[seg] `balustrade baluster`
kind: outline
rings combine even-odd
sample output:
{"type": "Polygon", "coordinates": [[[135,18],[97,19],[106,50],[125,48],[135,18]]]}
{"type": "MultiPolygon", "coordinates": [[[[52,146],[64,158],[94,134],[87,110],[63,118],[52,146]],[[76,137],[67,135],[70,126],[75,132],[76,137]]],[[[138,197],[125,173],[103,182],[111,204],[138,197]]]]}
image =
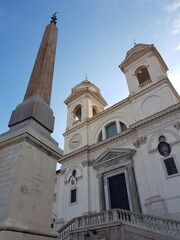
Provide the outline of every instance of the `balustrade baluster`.
{"type": "Polygon", "coordinates": [[[72,220],[61,228],[61,230],[59,230],[59,239],[63,239],[70,233],[74,230],[83,229],[81,228],[86,228],[89,226],[93,226],[102,224],[107,223],[111,223],[121,221],[126,224],[132,224],[140,227],[149,229],[153,231],[157,231],[163,233],[168,234],[175,237],[175,238],[180,240],[180,223],[177,221],[172,221],[161,218],[143,214],[135,213],[128,211],[120,209],[114,209],[112,210],[103,212],[87,216],[84,216],[76,218],[72,220]]]}
{"type": "Polygon", "coordinates": [[[125,221],[124,211],[121,210],[121,215],[122,221],[125,221]]]}
{"type": "Polygon", "coordinates": [[[119,220],[123,221],[122,220],[122,214],[121,210],[118,210],[119,216],[119,220]]]}

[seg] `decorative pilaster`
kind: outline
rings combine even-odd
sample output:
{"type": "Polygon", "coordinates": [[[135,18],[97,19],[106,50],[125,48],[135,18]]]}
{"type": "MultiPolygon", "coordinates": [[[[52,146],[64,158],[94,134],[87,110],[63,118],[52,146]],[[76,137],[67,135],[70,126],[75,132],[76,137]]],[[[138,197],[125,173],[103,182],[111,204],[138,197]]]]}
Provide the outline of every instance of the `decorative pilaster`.
{"type": "Polygon", "coordinates": [[[140,205],[138,195],[137,189],[136,182],[134,174],[134,170],[132,165],[130,163],[127,167],[127,170],[129,179],[129,183],[131,195],[132,199],[133,211],[138,212],[140,212],[140,205]]]}
{"type": "Polygon", "coordinates": [[[100,211],[104,211],[105,209],[105,201],[104,190],[104,186],[103,175],[100,173],[97,174],[98,182],[99,196],[100,211]]]}

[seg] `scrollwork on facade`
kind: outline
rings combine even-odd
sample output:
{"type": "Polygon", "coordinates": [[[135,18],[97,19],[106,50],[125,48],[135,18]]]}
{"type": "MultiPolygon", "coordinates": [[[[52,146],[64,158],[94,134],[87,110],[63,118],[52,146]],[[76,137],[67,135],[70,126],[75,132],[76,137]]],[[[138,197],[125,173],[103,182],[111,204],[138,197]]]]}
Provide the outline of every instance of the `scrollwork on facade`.
{"type": "Polygon", "coordinates": [[[60,171],[63,176],[66,172],[66,169],[64,168],[65,169],[61,169],[61,171],[60,171]]]}
{"type": "Polygon", "coordinates": [[[128,162],[127,166],[126,164],[127,168],[129,168],[129,169],[134,167],[134,161],[130,159],[131,160],[129,164],[128,162]]]}
{"type": "Polygon", "coordinates": [[[138,138],[137,141],[136,141],[133,143],[136,148],[139,147],[141,146],[139,145],[146,143],[147,137],[145,136],[138,138]]]}
{"type": "Polygon", "coordinates": [[[100,179],[102,177],[102,173],[97,173],[96,177],[100,179]]]}
{"type": "Polygon", "coordinates": [[[88,166],[92,166],[92,161],[88,160],[86,160],[82,162],[82,166],[84,167],[88,166]]]}
{"type": "Polygon", "coordinates": [[[179,130],[180,128],[180,122],[178,122],[172,126],[176,127],[175,128],[179,130]]]}

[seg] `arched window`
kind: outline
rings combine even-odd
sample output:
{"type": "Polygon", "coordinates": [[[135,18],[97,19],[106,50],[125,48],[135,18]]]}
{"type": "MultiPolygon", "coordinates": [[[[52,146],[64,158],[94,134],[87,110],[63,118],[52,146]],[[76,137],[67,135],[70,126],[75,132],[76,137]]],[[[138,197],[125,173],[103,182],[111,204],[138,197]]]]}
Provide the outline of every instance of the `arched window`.
{"type": "Polygon", "coordinates": [[[108,138],[117,134],[116,122],[113,122],[109,123],[106,127],[106,137],[108,138]]]}
{"type": "Polygon", "coordinates": [[[127,130],[127,126],[122,122],[120,122],[120,127],[122,132],[123,131],[127,130]]]}
{"type": "Polygon", "coordinates": [[[98,142],[99,142],[103,140],[102,137],[102,131],[101,131],[98,137],[97,143],[98,142]]]}
{"type": "MultiPolygon", "coordinates": [[[[112,122],[111,122],[105,126],[106,138],[109,138],[117,134],[118,133],[119,133],[119,131],[117,131],[117,129],[119,130],[119,127],[120,129],[120,132],[126,131],[124,130],[127,130],[127,126],[122,122],[119,121],[119,123],[120,127],[116,125],[116,122],[114,121],[112,122]]],[[[103,140],[104,140],[102,136],[102,131],[101,131],[98,136],[97,141],[98,142],[102,141],[103,140]]]]}
{"type": "Polygon", "coordinates": [[[140,67],[136,70],[136,74],[135,72],[139,85],[141,85],[150,80],[150,76],[148,70],[146,66],[142,66],[140,67]]]}
{"type": "Polygon", "coordinates": [[[93,116],[97,115],[98,111],[97,107],[95,106],[93,106],[92,109],[92,116],[95,117],[93,116]]]}
{"type": "Polygon", "coordinates": [[[81,109],[81,105],[77,105],[74,109],[73,113],[74,115],[74,121],[81,121],[81,114],[82,116],[81,109]]]}

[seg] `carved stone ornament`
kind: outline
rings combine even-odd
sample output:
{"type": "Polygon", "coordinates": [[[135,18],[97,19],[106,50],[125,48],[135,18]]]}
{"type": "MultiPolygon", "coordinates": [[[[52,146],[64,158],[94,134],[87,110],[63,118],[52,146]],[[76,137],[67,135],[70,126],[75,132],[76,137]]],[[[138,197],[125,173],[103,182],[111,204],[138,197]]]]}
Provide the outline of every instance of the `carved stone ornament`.
{"type": "Polygon", "coordinates": [[[83,167],[87,166],[91,166],[92,165],[92,161],[88,160],[86,160],[82,162],[83,167]]]}
{"type": "Polygon", "coordinates": [[[136,141],[133,143],[136,148],[140,147],[140,145],[146,143],[147,137],[145,136],[138,138],[137,141],[136,141]]]}
{"type": "Polygon", "coordinates": [[[63,176],[66,172],[66,169],[64,168],[65,169],[61,169],[61,171],[60,171],[63,176]]]}
{"type": "Polygon", "coordinates": [[[175,128],[179,130],[180,128],[180,122],[178,122],[172,126],[176,127],[175,128]]]}
{"type": "Polygon", "coordinates": [[[111,170],[118,167],[123,167],[129,163],[132,163],[133,165],[133,157],[136,152],[135,150],[128,148],[113,148],[105,150],[97,159],[95,159],[92,165],[95,169],[102,169],[99,171],[105,171],[106,168],[106,171],[111,169],[111,170]]]}
{"type": "Polygon", "coordinates": [[[98,177],[99,179],[103,176],[102,175],[101,173],[97,173],[96,177],[97,175],[97,179],[98,177]]]}
{"type": "Polygon", "coordinates": [[[103,161],[110,159],[111,159],[120,155],[119,152],[110,152],[104,157],[103,161]]]}
{"type": "Polygon", "coordinates": [[[20,189],[22,193],[26,194],[27,192],[28,194],[28,189],[26,185],[22,185],[20,189]]]}

